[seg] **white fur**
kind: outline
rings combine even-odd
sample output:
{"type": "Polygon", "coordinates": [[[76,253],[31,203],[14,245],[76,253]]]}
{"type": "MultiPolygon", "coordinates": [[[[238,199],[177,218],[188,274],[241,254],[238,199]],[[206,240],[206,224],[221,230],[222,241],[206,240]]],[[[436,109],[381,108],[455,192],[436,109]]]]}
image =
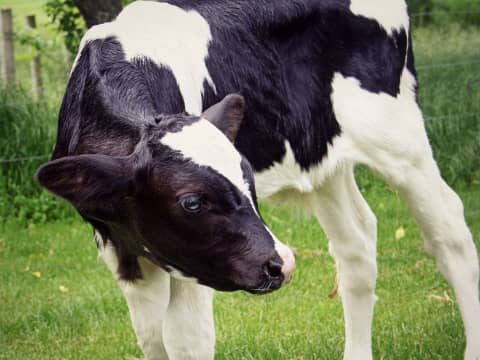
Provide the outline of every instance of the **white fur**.
{"type": "Polygon", "coordinates": [[[241,156],[225,135],[206,119],[203,118],[187,126],[184,126],[181,131],[173,133],[168,133],[160,140],[162,144],[166,145],[172,149],[180,152],[184,158],[190,158],[196,165],[210,167],[225,177],[241,191],[250,201],[253,208],[254,208],[248,184],[244,179],[241,167],[241,156]]]}
{"type": "Polygon", "coordinates": [[[363,16],[375,20],[390,34],[395,30],[399,30],[402,28],[408,31],[409,27],[409,18],[407,8],[406,0],[351,0],[350,9],[355,15],[363,16]]]}
{"type": "Polygon", "coordinates": [[[214,291],[207,287],[190,282],[186,282],[171,278],[170,301],[164,325],[164,335],[163,337],[167,351],[170,360],[214,360],[215,332],[213,313],[213,303],[214,291]]]}
{"type": "Polygon", "coordinates": [[[339,282],[340,292],[344,308],[345,328],[346,339],[344,359],[357,359],[366,360],[372,358],[371,349],[371,325],[373,317],[373,310],[376,297],[374,292],[377,273],[376,256],[376,218],[363,198],[355,183],[352,163],[343,166],[318,189],[310,198],[311,202],[310,206],[326,233],[330,241],[330,252],[335,259],[339,276],[339,282]]]}
{"type": "Polygon", "coordinates": [[[205,61],[208,56],[208,49],[211,38],[210,26],[203,17],[194,10],[187,11],[167,3],[161,3],[150,1],[137,1],[124,8],[115,21],[95,26],[88,30],[81,42],[79,53],[88,41],[114,36],[121,44],[126,56],[127,60],[131,61],[136,58],[149,58],[159,65],[171,70],[177,82],[185,104],[186,111],[192,114],[200,115],[202,111],[202,97],[206,80],[215,92],[215,86],[206,67],[205,61]]]}
{"type": "Polygon", "coordinates": [[[362,88],[359,80],[336,73],[333,79],[331,99],[336,117],[342,129],[342,133],[328,148],[328,154],[319,165],[305,172],[296,163],[292,152],[287,142],[287,153],[281,162],[256,175],[258,194],[272,198],[287,191],[303,205],[313,211],[329,237],[331,254],[335,258],[339,273],[340,292],[344,306],[346,335],[344,359],[372,359],[371,342],[371,327],[375,297],[374,292],[377,269],[375,256],[376,248],[376,222],[375,217],[358,190],[353,177],[352,166],[357,163],[363,163],[382,174],[405,196],[423,232],[427,251],[435,257],[439,268],[454,289],[465,326],[467,344],[465,360],[480,360],[480,305],[478,297],[479,268],[477,254],[472,238],[464,219],[461,201],[442,179],[433,157],[424,126],[422,115],[415,98],[415,79],[405,68],[402,75],[399,95],[394,97],[384,93],[372,93],[362,88]]]}
{"type": "MultiPolygon", "coordinates": [[[[464,322],[467,340],[466,360],[480,359],[480,304],[478,298],[478,283],[479,275],[477,255],[471,234],[464,220],[462,204],[458,197],[443,180],[435,163],[425,130],[422,115],[413,95],[414,80],[411,74],[405,69],[402,75],[400,94],[396,97],[381,93],[373,94],[361,88],[357,79],[344,77],[340,74],[335,75],[332,85],[332,101],[335,113],[343,131],[342,136],[349,138],[355,149],[350,156],[352,161],[366,164],[383,175],[395,186],[399,189],[409,203],[424,235],[426,250],[435,257],[440,270],[451,284],[454,289],[464,322]]],[[[366,339],[357,342],[355,338],[369,332],[370,326],[369,316],[362,317],[362,311],[358,311],[355,316],[349,316],[356,309],[367,309],[372,305],[364,295],[363,299],[343,299],[346,318],[346,343],[345,358],[370,359],[371,355],[362,343],[370,346],[366,339]],[[350,354],[365,354],[363,356],[350,354]]],[[[360,260],[365,247],[350,247],[352,259],[360,260]]],[[[341,278],[343,273],[358,272],[358,264],[349,266],[347,262],[346,268],[339,268],[341,278]]],[[[351,226],[355,229],[354,217],[350,216],[351,226]]],[[[368,292],[371,285],[364,285],[364,291],[368,292]]]]}
{"type": "Polygon", "coordinates": [[[285,142],[286,152],[281,162],[275,163],[269,168],[259,173],[255,173],[255,183],[257,194],[260,198],[264,198],[275,197],[276,194],[286,190],[293,190],[299,193],[310,193],[316,188],[320,187],[326,179],[332,175],[343,161],[348,158],[354,149],[350,139],[340,136],[333,139],[332,144],[327,144],[328,154],[319,165],[314,166],[307,171],[303,170],[296,161],[290,145],[288,141],[285,142]]]}
{"type": "Polygon", "coordinates": [[[215,336],[213,317],[213,290],[190,281],[184,281],[173,278],[166,272],[142,257],[138,258],[143,278],[132,283],[117,279],[118,260],[114,247],[109,243],[103,247],[103,241],[98,233],[95,234],[99,245],[99,253],[117,280],[126,300],[139,345],[144,353],[146,360],[213,360],[214,356],[215,336]]]}
{"type": "MultiPolygon", "coordinates": [[[[150,263],[143,258],[139,258],[140,263],[144,278],[133,283],[119,280],[117,271],[118,267],[118,259],[114,248],[109,242],[107,245],[99,247],[99,253],[109,269],[116,278],[128,305],[130,315],[137,339],[139,345],[144,353],[147,360],[168,360],[168,358],[163,339],[163,321],[166,315],[170,296],[170,277],[166,272],[150,263]]],[[[103,240],[98,243],[104,244],[103,240]]]]}

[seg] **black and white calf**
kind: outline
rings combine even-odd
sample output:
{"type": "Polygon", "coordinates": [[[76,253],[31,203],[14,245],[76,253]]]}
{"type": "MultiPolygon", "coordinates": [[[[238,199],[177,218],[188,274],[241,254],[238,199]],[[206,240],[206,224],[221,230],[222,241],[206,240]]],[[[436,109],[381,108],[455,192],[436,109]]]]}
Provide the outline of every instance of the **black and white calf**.
{"type": "Polygon", "coordinates": [[[462,202],[442,179],[432,154],[416,98],[416,81],[406,1],[402,0],[299,0],[172,0],[164,2],[138,2],[128,6],[113,22],[94,27],[84,36],[61,110],[57,145],[52,160],[40,169],[37,177],[43,186],[72,202],[82,216],[94,226],[100,253],[118,280],[125,296],[140,345],[148,359],[211,359],[214,353],[214,334],[212,314],[212,291],[196,282],[218,289],[266,292],[277,288],[290,277],[295,262],[289,249],[276,240],[257,214],[256,193],[261,197],[297,202],[315,214],[328,235],[331,253],[336,261],[346,324],[345,359],[371,359],[371,332],[377,272],[376,259],[376,219],[356,186],[352,167],[360,162],[379,172],[406,197],[423,232],[427,251],[436,258],[440,270],[453,286],[465,325],[467,344],[465,359],[480,359],[480,306],[478,296],[479,267],[476,250],[463,216],[462,202]]]}

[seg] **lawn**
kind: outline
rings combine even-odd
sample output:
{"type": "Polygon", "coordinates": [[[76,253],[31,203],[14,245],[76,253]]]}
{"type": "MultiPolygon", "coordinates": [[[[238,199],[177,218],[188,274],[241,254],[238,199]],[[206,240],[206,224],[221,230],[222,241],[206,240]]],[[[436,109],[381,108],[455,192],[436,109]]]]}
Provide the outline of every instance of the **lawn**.
{"type": "MultiPolygon", "coordinates": [[[[98,258],[90,228],[77,219],[71,221],[24,227],[13,223],[4,224],[0,230],[0,359],[121,359],[140,356],[124,300],[111,274],[98,258]]],[[[291,284],[276,293],[262,297],[239,293],[218,293],[216,297],[217,359],[341,359],[343,344],[343,322],[340,298],[329,299],[327,295],[334,284],[335,273],[333,262],[328,254],[325,236],[314,220],[288,211],[263,206],[264,216],[279,238],[297,249],[298,254],[296,275],[291,284]]],[[[374,327],[374,351],[377,359],[461,359],[464,345],[463,329],[452,291],[436,270],[433,260],[425,255],[418,230],[402,199],[382,184],[376,183],[365,193],[379,220],[379,266],[378,297],[374,327]],[[399,227],[405,228],[405,237],[397,238],[395,234],[399,227]]],[[[460,192],[465,203],[467,217],[476,239],[480,239],[480,193],[479,189],[460,192]]]]}

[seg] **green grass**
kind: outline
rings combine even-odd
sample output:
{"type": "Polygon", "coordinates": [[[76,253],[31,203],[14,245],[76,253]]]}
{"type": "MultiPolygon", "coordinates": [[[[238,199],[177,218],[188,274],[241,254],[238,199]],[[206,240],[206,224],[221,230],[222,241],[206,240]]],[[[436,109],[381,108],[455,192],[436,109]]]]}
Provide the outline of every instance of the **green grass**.
{"type": "MultiPolygon", "coordinates": [[[[90,228],[77,219],[70,222],[24,227],[10,223],[0,227],[0,359],[121,359],[140,356],[124,300],[111,274],[98,258],[90,228]],[[69,288],[67,293],[60,291],[59,286],[69,288]],[[40,278],[34,277],[33,272],[40,272],[40,278]]],[[[328,254],[325,236],[314,220],[296,215],[288,211],[263,206],[265,218],[279,238],[296,248],[299,254],[295,276],[291,284],[276,293],[261,297],[240,293],[218,293],[216,297],[217,359],[340,359],[343,347],[343,322],[340,298],[328,299],[327,295],[333,286],[335,275],[333,262],[328,254]]],[[[453,293],[436,271],[433,260],[423,253],[419,232],[401,199],[386,187],[377,183],[365,194],[379,219],[379,273],[373,347],[377,359],[461,359],[464,345],[462,324],[454,301],[441,301],[431,295],[454,299],[453,293]],[[400,225],[407,229],[404,239],[395,239],[395,231],[400,225]]],[[[479,189],[460,193],[465,201],[466,214],[476,239],[480,239],[480,193],[479,189]]]]}
{"type": "Polygon", "coordinates": [[[480,178],[480,143],[480,34],[478,28],[463,28],[453,23],[443,28],[418,28],[414,33],[414,47],[418,71],[420,88],[419,93],[419,101],[425,116],[427,129],[434,151],[435,156],[440,165],[443,175],[450,183],[463,182],[479,184],[480,178]],[[461,62],[471,64],[452,65],[461,62]]]}
{"type": "Polygon", "coordinates": [[[53,219],[63,218],[72,213],[66,206],[62,206],[49,194],[40,190],[33,180],[35,171],[41,164],[47,161],[53,149],[54,142],[56,137],[57,111],[58,106],[53,106],[43,103],[33,103],[23,91],[4,91],[0,89],[0,205],[0,223],[3,219],[14,217],[25,222],[38,223],[53,219]],[[3,162],[7,160],[32,157],[30,156],[40,156],[36,158],[21,161],[3,162]]]}

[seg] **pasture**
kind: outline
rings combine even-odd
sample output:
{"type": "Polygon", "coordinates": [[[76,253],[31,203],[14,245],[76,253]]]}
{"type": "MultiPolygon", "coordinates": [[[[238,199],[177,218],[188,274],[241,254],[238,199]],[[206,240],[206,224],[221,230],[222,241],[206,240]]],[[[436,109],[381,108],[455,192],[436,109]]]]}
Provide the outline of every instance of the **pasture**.
{"type": "MultiPolygon", "coordinates": [[[[62,202],[39,190],[32,180],[34,170],[46,159],[41,157],[49,153],[55,138],[56,115],[67,72],[65,66],[54,67],[59,51],[53,33],[45,30],[45,36],[52,39],[49,45],[56,50],[47,61],[47,84],[51,90],[45,102],[33,104],[25,90],[1,91],[0,99],[0,359],[132,359],[141,357],[123,297],[111,274],[97,256],[91,229],[62,202]]],[[[339,297],[327,297],[335,283],[335,268],[327,249],[327,239],[315,220],[296,211],[262,204],[264,218],[278,237],[297,250],[297,268],[292,283],[283,289],[268,296],[255,296],[242,293],[217,293],[215,311],[217,335],[217,359],[340,359],[343,351],[343,316],[339,297]]],[[[420,233],[401,197],[363,167],[357,171],[361,189],[378,218],[378,252],[379,274],[373,336],[375,359],[462,359],[464,345],[463,328],[453,293],[423,249],[420,233]]],[[[480,249],[480,89],[480,28],[452,21],[444,26],[417,27],[413,33],[420,84],[420,101],[435,154],[444,175],[464,200],[466,216],[477,245],[480,249]]],[[[41,14],[41,1],[0,1],[0,6],[9,5],[22,16],[31,11],[41,14]]],[[[28,68],[29,52],[20,43],[17,58],[20,82],[28,89],[28,68]]]]}

